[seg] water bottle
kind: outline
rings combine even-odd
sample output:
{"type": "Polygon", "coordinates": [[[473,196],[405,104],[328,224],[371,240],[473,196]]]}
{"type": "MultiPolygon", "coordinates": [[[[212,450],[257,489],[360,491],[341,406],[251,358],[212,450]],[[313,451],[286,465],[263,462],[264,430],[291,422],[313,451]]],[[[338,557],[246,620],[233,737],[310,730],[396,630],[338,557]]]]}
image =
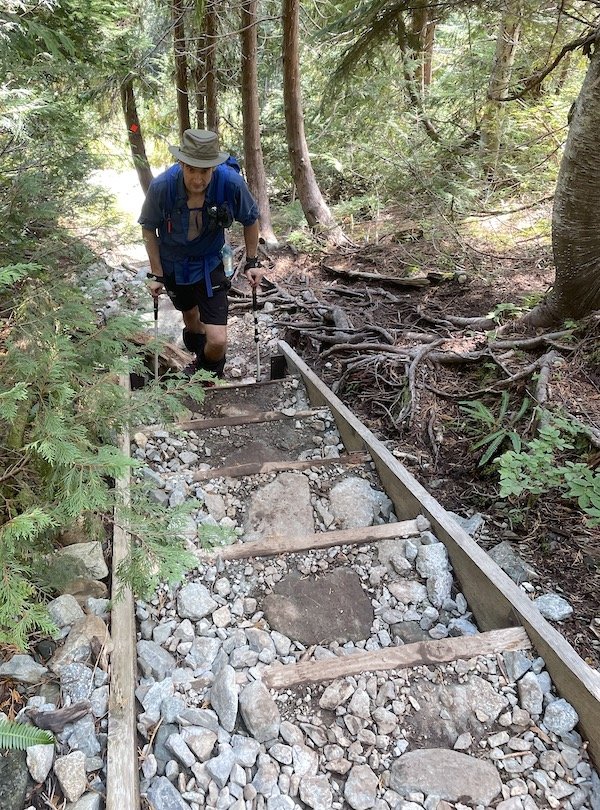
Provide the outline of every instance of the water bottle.
{"type": "Polygon", "coordinates": [[[225,274],[226,278],[229,279],[233,276],[234,272],[233,261],[233,252],[230,245],[226,242],[223,246],[221,252],[221,256],[225,274]]]}

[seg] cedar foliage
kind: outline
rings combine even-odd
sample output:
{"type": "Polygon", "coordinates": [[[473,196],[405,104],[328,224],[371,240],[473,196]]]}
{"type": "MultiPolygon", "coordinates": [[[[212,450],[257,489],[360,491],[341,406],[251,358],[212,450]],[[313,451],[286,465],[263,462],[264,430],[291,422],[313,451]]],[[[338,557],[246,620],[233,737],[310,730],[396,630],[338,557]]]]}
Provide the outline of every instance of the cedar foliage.
{"type": "MultiPolygon", "coordinates": [[[[140,463],[124,455],[115,444],[121,429],[156,419],[157,414],[167,420],[182,411],[177,395],[186,383],[176,377],[166,380],[162,389],[151,384],[131,402],[119,382],[119,374],[132,370],[143,371],[143,362],[130,338],[142,325],[132,316],[117,316],[101,324],[90,300],[78,289],[60,280],[50,280],[34,264],[5,267],[0,275],[0,307],[11,316],[4,321],[1,344],[0,447],[5,464],[0,476],[0,556],[3,574],[0,584],[0,642],[24,647],[32,630],[53,631],[40,597],[52,587],[38,577],[59,533],[86,516],[112,513],[119,499],[113,480],[140,463]]],[[[122,572],[137,592],[145,592],[159,579],[173,581],[194,563],[177,534],[182,527],[182,516],[194,506],[167,511],[150,502],[142,485],[133,488],[131,504],[119,510],[137,542],[122,572]]],[[[198,399],[203,395],[199,386],[191,386],[198,399]]]]}

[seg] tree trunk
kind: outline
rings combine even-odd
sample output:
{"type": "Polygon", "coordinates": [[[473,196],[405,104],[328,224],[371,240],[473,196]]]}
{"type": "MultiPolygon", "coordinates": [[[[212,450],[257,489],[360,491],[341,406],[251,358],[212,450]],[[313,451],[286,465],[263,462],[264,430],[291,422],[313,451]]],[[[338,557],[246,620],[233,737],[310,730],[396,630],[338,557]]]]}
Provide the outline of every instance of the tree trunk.
{"type": "Polygon", "coordinates": [[[180,137],[184,131],[190,128],[190,122],[186,49],[186,44],[184,24],[184,15],[185,11],[184,0],[172,0],[173,37],[174,47],[174,56],[176,75],[176,85],[178,116],[180,137]]]}
{"type": "Polygon", "coordinates": [[[433,59],[435,40],[436,21],[428,19],[424,35],[423,49],[424,51],[423,64],[423,83],[426,92],[430,87],[432,82],[433,68],[433,59]]]}
{"type": "Polygon", "coordinates": [[[244,141],[245,168],[248,185],[258,204],[260,213],[259,219],[261,234],[268,246],[275,247],[278,243],[273,231],[260,135],[260,116],[258,98],[257,43],[257,0],[243,0],[241,10],[241,33],[242,55],[241,86],[244,141]]]}
{"type": "Polygon", "coordinates": [[[318,186],[311,163],[305,135],[299,71],[299,0],[283,0],[283,40],[282,44],[283,58],[283,87],[286,134],[293,178],[304,214],[310,227],[326,236],[327,240],[335,244],[341,244],[347,241],[341,229],[335,222],[318,186]]]}
{"type": "Polygon", "coordinates": [[[596,45],[580,94],[574,106],[567,139],[556,186],[552,222],[552,240],[556,274],[554,286],[546,300],[536,307],[524,320],[533,326],[548,326],[561,322],[566,318],[578,319],[600,308],[600,163],[598,156],[600,149],[600,46],[596,45]]]}
{"type": "Polygon", "coordinates": [[[206,129],[206,68],[205,51],[206,45],[204,32],[199,32],[198,37],[196,51],[196,62],[194,70],[195,95],[196,111],[196,125],[198,129],[206,129]]]}
{"type": "Polygon", "coordinates": [[[153,178],[152,172],[147,158],[144,141],[137,111],[133,82],[133,76],[129,75],[122,83],[120,88],[122,108],[127,128],[130,147],[133,161],[142,188],[145,194],[153,178]]]}
{"type": "Polygon", "coordinates": [[[480,141],[485,173],[489,181],[493,178],[498,162],[504,113],[504,105],[501,101],[507,94],[519,39],[522,14],[521,0],[510,0],[501,21],[496,42],[496,50],[489,83],[486,102],[482,116],[480,141]]]}
{"type": "Polygon", "coordinates": [[[421,96],[423,99],[431,83],[434,40],[435,22],[431,20],[431,11],[428,5],[429,0],[412,7],[412,37],[418,62],[418,78],[415,74],[415,82],[420,86],[421,96]]]}
{"type": "Polygon", "coordinates": [[[217,9],[215,0],[207,0],[205,14],[206,45],[205,52],[206,101],[206,125],[209,130],[217,132],[219,127],[216,54],[218,27],[217,9]]]}
{"type": "Polygon", "coordinates": [[[440,142],[440,135],[426,113],[423,105],[422,88],[417,83],[414,71],[410,68],[410,61],[412,57],[411,51],[420,50],[419,38],[413,33],[409,35],[401,11],[398,17],[398,42],[401,52],[404,81],[411,107],[415,110],[419,121],[423,126],[428,136],[435,142],[440,142]]]}

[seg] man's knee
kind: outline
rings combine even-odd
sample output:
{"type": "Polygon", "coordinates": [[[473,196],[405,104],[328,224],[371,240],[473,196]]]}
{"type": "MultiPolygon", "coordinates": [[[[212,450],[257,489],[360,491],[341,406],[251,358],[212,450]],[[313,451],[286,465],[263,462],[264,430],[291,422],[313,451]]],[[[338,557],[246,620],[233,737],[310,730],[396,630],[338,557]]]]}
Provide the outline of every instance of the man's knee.
{"type": "Polygon", "coordinates": [[[227,346],[227,332],[226,327],[212,327],[208,324],[206,327],[206,339],[205,354],[212,359],[217,359],[223,357],[225,354],[227,346]]]}

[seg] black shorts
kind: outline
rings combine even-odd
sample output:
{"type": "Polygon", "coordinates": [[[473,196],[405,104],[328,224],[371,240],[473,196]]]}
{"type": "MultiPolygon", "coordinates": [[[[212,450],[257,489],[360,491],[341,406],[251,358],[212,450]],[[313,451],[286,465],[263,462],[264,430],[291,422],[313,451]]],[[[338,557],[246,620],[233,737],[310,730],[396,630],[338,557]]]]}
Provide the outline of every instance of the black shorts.
{"type": "Polygon", "coordinates": [[[209,298],[207,294],[206,285],[204,278],[194,284],[178,285],[173,277],[165,276],[164,285],[174,306],[179,311],[184,312],[194,309],[197,305],[202,323],[214,325],[226,325],[228,316],[228,290],[231,285],[224,272],[223,265],[219,264],[211,273],[211,280],[213,291],[213,296],[209,298]]]}

